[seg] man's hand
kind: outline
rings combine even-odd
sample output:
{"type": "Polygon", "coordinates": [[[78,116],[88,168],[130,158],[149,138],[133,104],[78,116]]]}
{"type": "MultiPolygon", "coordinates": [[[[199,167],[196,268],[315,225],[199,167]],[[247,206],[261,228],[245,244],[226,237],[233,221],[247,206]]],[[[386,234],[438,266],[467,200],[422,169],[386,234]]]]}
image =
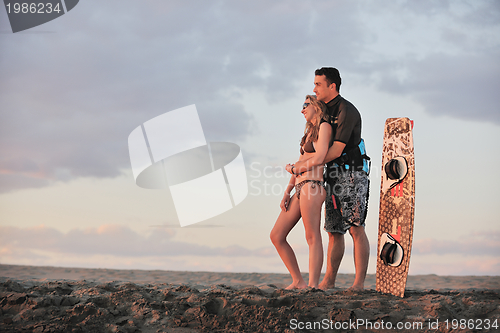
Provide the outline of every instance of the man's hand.
{"type": "Polygon", "coordinates": [[[341,156],[346,145],[347,144],[338,141],[334,141],[333,145],[330,147],[324,161],[325,164],[336,159],[341,156]]]}

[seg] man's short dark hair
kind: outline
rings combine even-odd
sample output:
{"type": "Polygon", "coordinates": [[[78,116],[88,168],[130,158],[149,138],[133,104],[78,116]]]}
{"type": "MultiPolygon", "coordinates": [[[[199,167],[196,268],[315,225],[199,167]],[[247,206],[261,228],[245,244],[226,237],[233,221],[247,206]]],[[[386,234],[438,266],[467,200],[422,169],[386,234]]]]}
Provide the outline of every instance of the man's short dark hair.
{"type": "Polygon", "coordinates": [[[320,76],[324,75],[328,84],[329,85],[330,85],[335,82],[337,92],[339,92],[340,91],[341,79],[338,69],[330,67],[323,67],[321,68],[316,70],[315,73],[316,76],[320,76]]]}

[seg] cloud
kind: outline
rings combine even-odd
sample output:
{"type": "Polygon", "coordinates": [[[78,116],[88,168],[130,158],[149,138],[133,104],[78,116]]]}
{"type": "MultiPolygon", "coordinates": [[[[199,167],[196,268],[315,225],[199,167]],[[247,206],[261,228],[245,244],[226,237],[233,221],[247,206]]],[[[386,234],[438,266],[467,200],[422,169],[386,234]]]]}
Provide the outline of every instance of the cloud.
{"type": "Polygon", "coordinates": [[[226,247],[211,247],[172,240],[176,232],[167,228],[159,228],[147,235],[139,234],[127,227],[116,225],[103,225],[98,228],[80,229],[73,229],[66,233],[61,233],[58,229],[42,226],[24,228],[0,226],[0,253],[18,253],[18,249],[25,251],[30,251],[35,254],[39,251],[48,252],[59,255],[107,255],[121,257],[137,257],[158,256],[162,257],[181,256],[202,256],[243,257],[248,256],[267,257],[277,255],[265,249],[250,250],[237,245],[233,245],[226,247]]]}
{"type": "MultiPolygon", "coordinates": [[[[97,228],[73,229],[65,233],[53,228],[42,225],[24,228],[16,227],[0,226],[0,259],[2,263],[34,265],[43,265],[77,267],[91,267],[193,270],[224,271],[251,271],[286,272],[275,249],[271,245],[253,250],[237,245],[231,245],[223,247],[213,247],[185,242],[175,240],[175,230],[170,228],[155,228],[153,233],[140,234],[127,227],[118,225],[103,225],[97,228]]],[[[500,275],[500,231],[476,233],[456,240],[442,240],[431,238],[414,241],[410,268],[412,274],[471,275],[500,275]]],[[[306,243],[303,241],[296,244],[291,244],[301,264],[307,268],[308,248],[306,243]]],[[[352,264],[352,243],[347,241],[345,254],[342,266],[343,271],[352,264]]],[[[376,242],[372,244],[370,261],[374,268],[376,260],[376,242]]]]}
{"type": "Polygon", "coordinates": [[[129,166],[126,138],[135,127],[157,115],[193,103],[197,106],[207,139],[233,142],[247,137],[255,128],[254,116],[248,113],[234,87],[240,91],[255,89],[267,91],[270,100],[287,97],[294,93],[296,79],[312,69],[303,66],[305,52],[315,41],[310,39],[316,20],[311,9],[305,13],[308,28],[302,24],[304,4],[291,10],[282,3],[272,4],[261,1],[265,11],[244,4],[201,2],[187,4],[183,2],[151,2],[139,5],[133,1],[127,1],[120,10],[108,3],[98,7],[83,5],[65,21],[58,22],[59,31],[49,35],[3,36],[0,42],[4,51],[1,68],[0,95],[2,102],[0,133],[1,151],[0,183],[3,191],[19,188],[43,186],[54,180],[67,180],[81,176],[113,177],[129,166]]]}
{"type": "Polygon", "coordinates": [[[500,231],[491,231],[489,232],[480,232],[472,233],[468,236],[464,236],[457,240],[451,240],[431,238],[421,239],[414,241],[413,245],[412,254],[425,255],[436,255],[459,254],[465,256],[485,256],[500,257],[500,231]]]}
{"type": "Polygon", "coordinates": [[[399,4],[372,2],[361,5],[355,2],[307,1],[255,1],[251,3],[227,1],[155,1],[141,2],[123,0],[119,9],[111,3],[94,4],[82,3],[69,14],[40,27],[41,31],[51,30],[55,33],[1,34],[0,41],[2,50],[0,90],[0,192],[22,188],[46,186],[57,180],[65,181],[82,176],[113,177],[129,166],[127,135],[141,123],[165,112],[196,103],[208,141],[242,142],[259,131],[259,121],[266,121],[266,115],[250,109],[241,102],[243,94],[253,91],[263,92],[264,102],[271,104],[298,96],[305,77],[312,77],[314,69],[323,66],[339,67],[345,79],[356,77],[361,85],[377,84],[378,89],[413,98],[433,114],[444,114],[457,117],[500,123],[496,88],[500,83],[499,55],[498,32],[498,3],[487,1],[471,6],[444,1],[437,4],[404,1],[399,4]],[[429,36],[438,36],[431,45],[427,43],[429,36]],[[443,45],[440,53],[435,50],[436,45],[443,45]],[[432,29],[421,30],[430,24],[432,29]]]}
{"type": "MultiPolygon", "coordinates": [[[[439,260],[433,260],[433,258],[423,257],[416,261],[412,256],[410,267],[410,275],[419,274],[455,275],[483,275],[496,276],[500,275],[500,259],[496,257],[489,257],[485,258],[471,257],[447,258],[444,261],[441,257],[439,260]]],[[[471,279],[470,284],[470,288],[476,289],[487,288],[491,288],[491,286],[484,286],[478,285],[477,281],[471,279]]]]}
{"type": "Polygon", "coordinates": [[[426,112],[433,115],[444,115],[478,122],[492,122],[500,126],[500,98],[496,92],[500,84],[500,66],[497,59],[500,58],[500,7],[497,1],[480,1],[474,2],[442,0],[438,2],[434,1],[368,2],[366,8],[358,12],[364,26],[365,42],[360,54],[352,61],[349,70],[358,75],[358,81],[369,82],[381,91],[410,98],[423,106],[426,112]]]}
{"type": "Polygon", "coordinates": [[[447,115],[471,121],[479,121],[492,122],[500,125],[500,97],[496,92],[500,86],[500,65],[497,59],[500,57],[500,50],[496,54],[486,55],[476,55],[454,56],[443,54],[435,54],[420,60],[408,61],[405,65],[407,73],[404,78],[398,78],[396,71],[388,71],[383,77],[383,89],[393,93],[410,96],[423,105],[428,113],[435,115],[447,115]]]}

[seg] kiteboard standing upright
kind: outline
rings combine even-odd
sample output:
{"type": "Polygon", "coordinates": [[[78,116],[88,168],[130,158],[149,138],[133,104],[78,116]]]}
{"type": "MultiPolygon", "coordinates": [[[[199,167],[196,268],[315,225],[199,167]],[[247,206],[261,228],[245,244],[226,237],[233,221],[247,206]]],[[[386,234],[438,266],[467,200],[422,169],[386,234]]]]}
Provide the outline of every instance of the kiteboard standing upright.
{"type": "Polygon", "coordinates": [[[392,294],[403,298],[407,280],[413,236],[415,193],[415,172],[413,138],[412,134],[413,122],[407,118],[390,118],[386,120],[383,145],[379,219],[377,264],[376,279],[376,291],[392,294]]]}

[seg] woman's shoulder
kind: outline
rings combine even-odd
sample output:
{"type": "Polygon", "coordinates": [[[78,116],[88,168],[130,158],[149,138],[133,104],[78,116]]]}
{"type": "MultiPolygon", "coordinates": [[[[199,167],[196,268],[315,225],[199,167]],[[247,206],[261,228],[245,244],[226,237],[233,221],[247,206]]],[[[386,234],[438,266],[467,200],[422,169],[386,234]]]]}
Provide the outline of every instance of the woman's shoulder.
{"type": "Polygon", "coordinates": [[[321,130],[323,128],[330,128],[331,130],[331,124],[327,121],[323,119],[322,119],[320,123],[319,129],[321,130]]]}

